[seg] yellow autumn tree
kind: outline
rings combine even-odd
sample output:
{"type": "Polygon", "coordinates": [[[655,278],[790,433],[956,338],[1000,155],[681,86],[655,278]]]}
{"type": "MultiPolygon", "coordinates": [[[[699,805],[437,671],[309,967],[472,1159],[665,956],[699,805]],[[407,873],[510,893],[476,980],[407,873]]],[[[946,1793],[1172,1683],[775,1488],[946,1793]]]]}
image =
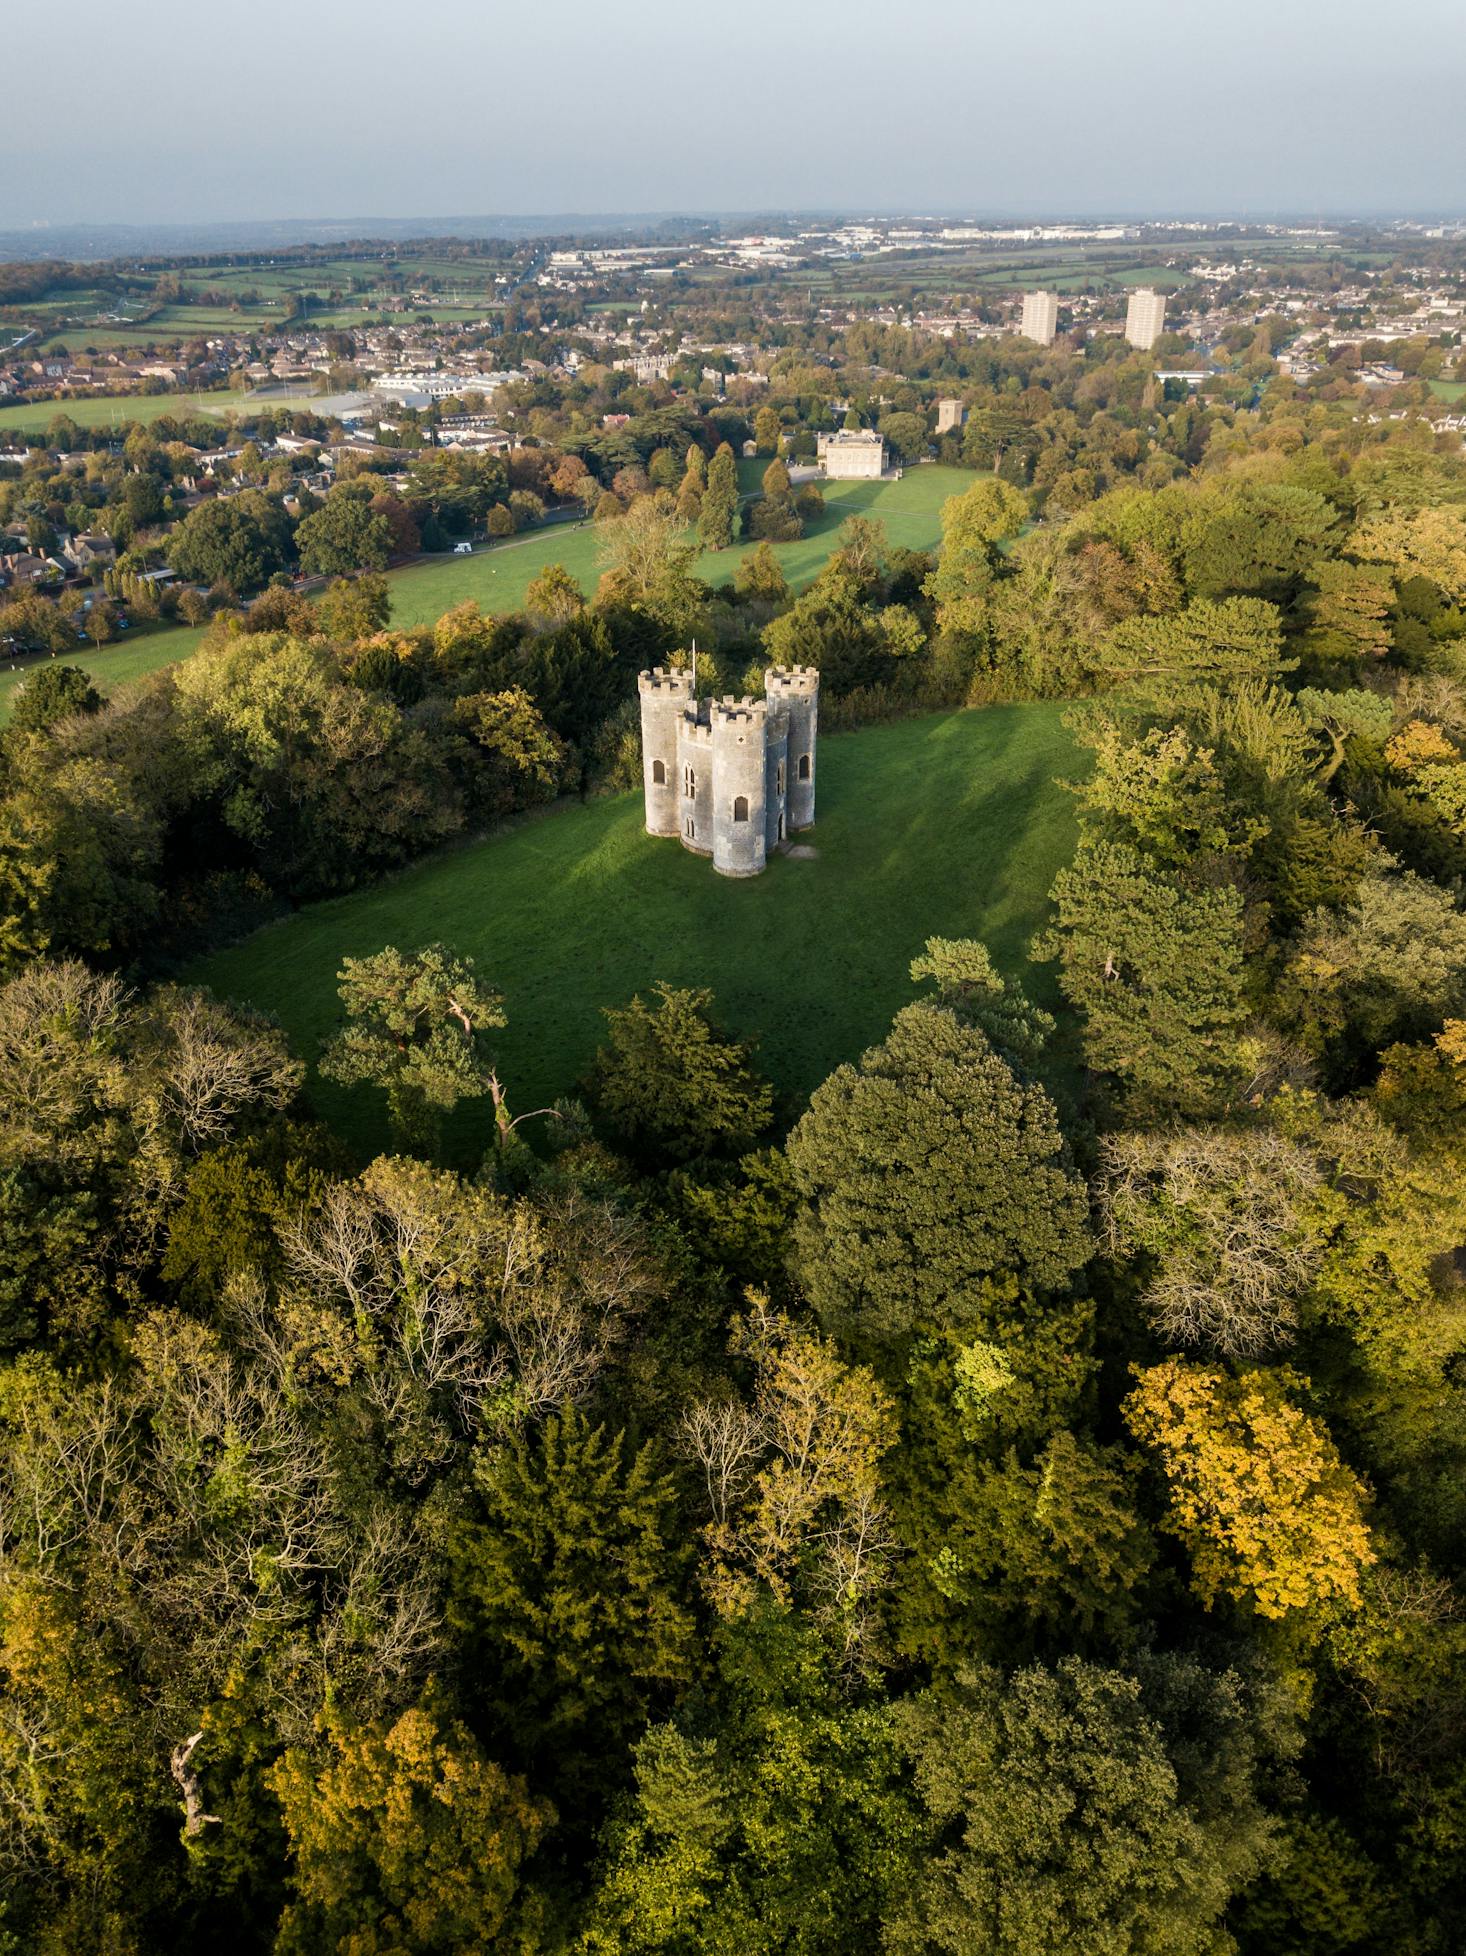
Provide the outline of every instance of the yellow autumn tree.
{"type": "Polygon", "coordinates": [[[1259,1615],[1273,1620],[1320,1603],[1359,1604],[1361,1572],[1375,1559],[1363,1513],[1364,1490],[1340,1458],[1327,1433],[1288,1398],[1284,1376],[1251,1370],[1237,1376],[1175,1358],[1135,1373],[1138,1383],[1123,1407],[1131,1432],[1157,1452],[1170,1495],[1170,1511],[1164,1525],[1184,1543],[1191,1557],[1194,1590],[1209,1608],[1220,1594],[1252,1605],[1259,1615]]]}
{"type": "Polygon", "coordinates": [[[1444,506],[1417,509],[1387,508],[1365,520],[1349,537],[1346,547],[1350,555],[1365,562],[1385,564],[1399,580],[1419,575],[1429,579],[1453,604],[1466,596],[1466,510],[1444,506]]]}
{"type": "Polygon", "coordinates": [[[1466,770],[1459,748],[1431,723],[1413,719],[1385,745],[1385,757],[1397,774],[1404,778],[1406,791],[1413,799],[1424,804],[1440,822],[1459,836],[1466,835],[1466,770]]]}
{"type": "Polygon", "coordinates": [[[415,1956],[448,1949],[470,1956],[534,1946],[534,1903],[521,1890],[521,1868],[554,1818],[553,1809],[483,1755],[466,1727],[440,1720],[432,1703],[411,1708],[389,1726],[352,1724],[326,1715],[321,1750],[289,1747],[265,1776],[281,1807],[293,1861],[293,1899],[285,1910],[276,1946],[279,1956],[307,1956],[324,1948],[351,1952],[351,1956],[415,1956]]]}
{"type": "Polygon", "coordinates": [[[1391,766],[1409,775],[1424,766],[1460,761],[1460,750],[1434,724],[1416,719],[1411,721],[1386,743],[1385,755],[1391,766]]]}

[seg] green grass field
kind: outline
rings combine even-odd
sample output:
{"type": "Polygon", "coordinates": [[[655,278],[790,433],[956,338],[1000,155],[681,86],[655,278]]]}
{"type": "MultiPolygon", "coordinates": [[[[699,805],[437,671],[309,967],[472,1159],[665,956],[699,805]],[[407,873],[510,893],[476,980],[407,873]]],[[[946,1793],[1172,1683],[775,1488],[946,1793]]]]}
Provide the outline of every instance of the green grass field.
{"type": "Polygon", "coordinates": [[[1447,381],[1435,379],[1429,382],[1430,391],[1442,401],[1454,405],[1466,397],[1466,381],[1447,381]]]}
{"type": "MultiPolygon", "coordinates": [[[[201,640],[203,628],[180,627],[128,634],[98,651],[79,644],[76,651],[59,657],[57,662],[80,667],[93,678],[102,692],[108,693],[126,682],[190,656],[201,640]]],[[[9,719],[15,695],[26,680],[46,660],[19,667],[0,667],[0,726],[9,719]]]]}
{"type": "MultiPolygon", "coordinates": [[[[475,958],[480,975],[502,989],[509,1021],[497,1044],[512,1107],[531,1108],[571,1089],[602,1036],[601,1010],[661,981],[712,987],[726,1024],[760,1040],[761,1063],[791,1102],[800,1104],[833,1067],[879,1039],[895,1010],[915,996],[907,966],[930,934],[980,936],[1000,966],[1052,1004],[1048,968],[1028,966],[1025,946],[1045,915],[1047,888],[1074,843],[1073,803],[1056,779],[1077,767],[1060,706],[1043,703],[932,716],[826,740],[820,751],[816,860],[774,859],[762,877],[743,882],[718,877],[706,860],[644,834],[639,794],[560,806],[507,832],[434,857],[367,891],[317,904],[197,964],[185,977],[277,1015],[297,1052],[311,1061],[339,1013],[334,979],[342,957],[439,940],[475,958]]],[[[377,1090],[333,1088],[312,1074],[311,1094],[364,1153],[387,1144],[377,1090]]],[[[477,1105],[455,1127],[455,1152],[465,1161],[482,1149],[487,1125],[477,1105]]]]}
{"type": "Polygon", "coordinates": [[[183,282],[192,296],[183,302],[160,306],[142,293],[125,294],[102,286],[90,290],[60,288],[22,305],[0,309],[0,327],[33,327],[38,349],[168,348],[204,332],[246,332],[280,326],[289,296],[299,297],[309,324],[356,325],[399,316],[382,312],[385,299],[427,286],[422,303],[412,307],[438,321],[478,321],[503,308],[492,281],[504,262],[486,258],[442,259],[409,255],[393,258],[391,278],[375,258],[277,265],[265,258],[259,265],[191,266],[183,282]],[[352,280],[360,281],[365,289],[353,292],[352,280]]]}
{"type": "MultiPolygon", "coordinates": [[[[448,556],[392,574],[393,624],[406,627],[430,624],[454,605],[470,600],[495,613],[519,609],[529,583],[547,564],[560,563],[591,597],[600,576],[601,534],[594,525],[552,525],[463,558],[448,556]]],[[[827,510],[797,542],[774,546],[791,586],[807,585],[831,553],[840,525],[854,513],[880,518],[893,545],[930,549],[940,540],[940,508],[949,497],[973,486],[973,472],[930,464],[906,471],[900,480],[823,484],[827,510]]],[[[703,553],[695,563],[696,574],[714,586],[730,580],[753,545],[742,544],[721,553],[703,553]]]]}
{"type": "Polygon", "coordinates": [[[64,415],[78,427],[93,428],[115,423],[120,427],[131,421],[148,424],[164,416],[186,416],[198,411],[222,416],[241,409],[249,398],[231,390],[223,389],[199,394],[184,394],[92,396],[0,408],[0,432],[17,429],[42,435],[54,419],[64,415]]]}
{"type": "MultiPolygon", "coordinates": [[[[470,600],[492,613],[518,610],[530,582],[547,563],[562,563],[590,597],[600,576],[600,534],[590,524],[551,526],[465,557],[446,556],[390,574],[393,624],[405,627],[429,625],[454,605],[470,600]]],[[[793,586],[808,584],[834,548],[839,525],[851,514],[865,513],[882,518],[892,543],[914,548],[933,547],[940,537],[940,508],[946,498],[972,485],[972,473],[933,465],[907,472],[900,481],[827,484],[825,516],[798,542],[774,547],[793,586]]],[[[97,652],[81,647],[65,660],[92,673],[104,690],[189,656],[196,648],[202,631],[175,627],[126,639],[97,652]]],[[[704,555],[697,560],[698,575],[715,584],[732,578],[751,545],[704,555]]],[[[8,718],[13,696],[33,666],[0,671],[0,725],[8,718]]],[[[743,465],[744,480],[755,480],[762,464],[743,465]]]]}

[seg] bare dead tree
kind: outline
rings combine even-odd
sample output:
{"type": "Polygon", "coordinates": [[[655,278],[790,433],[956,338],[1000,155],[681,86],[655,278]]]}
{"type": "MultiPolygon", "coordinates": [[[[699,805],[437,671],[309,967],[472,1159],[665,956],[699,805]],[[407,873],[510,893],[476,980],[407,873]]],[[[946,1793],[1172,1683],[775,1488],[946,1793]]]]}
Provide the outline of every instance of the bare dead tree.
{"type": "Polygon", "coordinates": [[[185,1823],[184,1833],[189,1838],[199,1837],[207,1824],[221,1824],[219,1817],[205,1811],[201,1781],[191,1763],[195,1750],[205,1736],[201,1729],[173,1749],[170,1760],[171,1773],[184,1795],[185,1823]]]}
{"type": "Polygon", "coordinates": [[[768,1437],[756,1412],[739,1399],[697,1402],[684,1414],[678,1429],[682,1450],[702,1466],[710,1511],[719,1527],[726,1524],[731,1510],[745,1490],[765,1449],[768,1437]]]}
{"type": "Polygon", "coordinates": [[[1201,1346],[1230,1357],[1251,1357],[1289,1342],[1296,1326],[1298,1301],[1321,1261],[1325,1229],[1321,1200],[1325,1178],[1316,1155],[1266,1127],[1195,1127],[1111,1137],[1104,1142],[1094,1191],[1102,1238],[1114,1258],[1147,1252],[1154,1266],[1143,1296],[1151,1321],[1162,1336],[1175,1344],[1201,1346]]]}
{"type": "Polygon", "coordinates": [[[241,1109],[255,1104],[278,1110],[289,1104],[299,1086],[305,1068],[290,1053],[278,1028],[226,1006],[202,992],[163,988],[151,999],[150,1012],[159,1025],[158,1106],[162,1118],[175,1125],[190,1154],[227,1138],[241,1109]]]}

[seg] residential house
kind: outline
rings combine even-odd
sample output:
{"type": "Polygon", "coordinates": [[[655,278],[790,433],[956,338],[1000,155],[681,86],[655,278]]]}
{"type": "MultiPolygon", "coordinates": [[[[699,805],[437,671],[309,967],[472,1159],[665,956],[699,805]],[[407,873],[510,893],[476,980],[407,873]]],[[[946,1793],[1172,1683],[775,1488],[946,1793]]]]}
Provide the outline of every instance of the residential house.
{"type": "Polygon", "coordinates": [[[52,558],[27,551],[0,556],[0,581],[13,590],[65,579],[64,566],[52,558]]]}
{"type": "Polygon", "coordinates": [[[67,562],[75,572],[85,575],[110,567],[116,560],[116,546],[111,538],[101,533],[79,533],[69,538],[62,546],[62,553],[67,562]]]}

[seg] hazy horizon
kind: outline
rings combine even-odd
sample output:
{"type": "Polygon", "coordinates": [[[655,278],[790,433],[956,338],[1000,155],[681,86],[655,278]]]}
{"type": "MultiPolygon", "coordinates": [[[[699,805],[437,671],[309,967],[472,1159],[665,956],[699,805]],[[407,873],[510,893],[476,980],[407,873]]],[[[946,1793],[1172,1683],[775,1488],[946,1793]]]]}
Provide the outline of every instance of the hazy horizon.
{"type": "Polygon", "coordinates": [[[731,23],[647,0],[628,19],[570,0],[553,12],[554,29],[448,0],[417,24],[371,0],[351,10],[347,47],[340,12],[258,0],[243,37],[236,20],[170,0],[141,0],[124,16],[82,0],[65,53],[72,106],[120,104],[126,113],[71,116],[58,157],[56,92],[13,90],[0,138],[0,232],[66,226],[422,222],[435,213],[647,219],[785,212],[980,213],[1000,218],[1123,216],[1364,217],[1440,214],[1443,187],[1461,181],[1466,129],[1443,105],[1466,66],[1466,35],[1451,0],[1400,0],[1383,39],[1379,10],[1343,0],[1325,13],[1313,0],[1238,0],[1225,16],[1180,20],[1172,0],[1133,0],[1107,15],[1078,0],[1053,0],[1038,33],[1016,16],[982,8],[954,18],[950,0],[913,0],[896,16],[863,0],[811,0],[798,11],[754,0],[731,23]]]}

